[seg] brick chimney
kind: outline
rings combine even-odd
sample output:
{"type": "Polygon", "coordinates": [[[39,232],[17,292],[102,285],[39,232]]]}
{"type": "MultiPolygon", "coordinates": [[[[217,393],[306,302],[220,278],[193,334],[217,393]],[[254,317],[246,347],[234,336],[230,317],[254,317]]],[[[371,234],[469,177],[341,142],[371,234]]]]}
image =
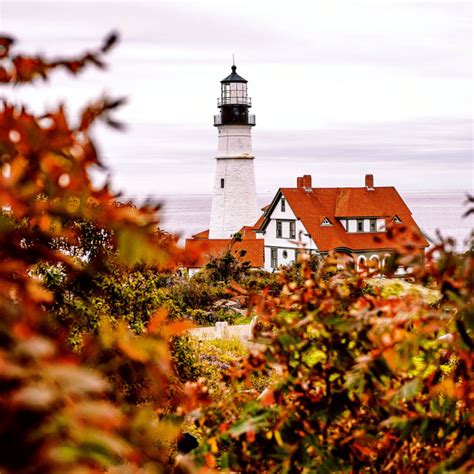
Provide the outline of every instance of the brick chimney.
{"type": "Polygon", "coordinates": [[[366,174],[365,177],[365,185],[367,190],[369,191],[373,191],[374,189],[374,178],[372,174],[366,174]]]}
{"type": "Polygon", "coordinates": [[[297,180],[297,188],[304,189],[307,191],[310,191],[312,187],[312,179],[311,175],[305,175],[302,177],[298,177],[297,180]]]}
{"type": "Polygon", "coordinates": [[[312,187],[312,179],[311,175],[304,175],[303,178],[303,186],[306,190],[310,190],[312,187]]]}

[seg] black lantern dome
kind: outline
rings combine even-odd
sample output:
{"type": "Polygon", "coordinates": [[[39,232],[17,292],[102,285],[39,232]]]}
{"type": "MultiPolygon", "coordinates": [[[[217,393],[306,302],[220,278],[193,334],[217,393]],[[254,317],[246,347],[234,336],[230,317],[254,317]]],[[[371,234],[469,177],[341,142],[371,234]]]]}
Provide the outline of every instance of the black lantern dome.
{"type": "Polygon", "coordinates": [[[249,114],[248,112],[251,105],[251,98],[248,97],[247,90],[247,80],[235,72],[237,68],[234,63],[231,68],[232,73],[221,81],[221,96],[218,100],[218,106],[221,110],[220,114],[214,116],[214,126],[225,125],[255,125],[255,115],[249,114]]]}
{"type": "Polygon", "coordinates": [[[240,82],[247,83],[248,81],[236,73],[236,69],[238,68],[234,65],[231,67],[232,73],[221,81],[221,83],[240,82]]]}

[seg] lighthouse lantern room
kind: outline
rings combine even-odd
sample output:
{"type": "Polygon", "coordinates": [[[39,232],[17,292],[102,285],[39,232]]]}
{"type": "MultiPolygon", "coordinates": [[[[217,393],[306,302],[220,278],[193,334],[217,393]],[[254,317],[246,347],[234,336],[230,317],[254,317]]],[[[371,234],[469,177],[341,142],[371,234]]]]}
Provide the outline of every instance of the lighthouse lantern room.
{"type": "Polygon", "coordinates": [[[219,114],[214,116],[214,125],[217,126],[227,124],[255,125],[255,115],[249,114],[248,111],[251,106],[251,98],[248,97],[247,88],[247,81],[236,73],[236,66],[233,65],[231,74],[221,81],[221,96],[218,100],[218,106],[221,110],[219,114]]]}
{"type": "Polygon", "coordinates": [[[227,239],[236,233],[244,226],[253,225],[257,219],[257,208],[254,163],[254,156],[252,150],[251,130],[255,123],[255,115],[248,113],[252,103],[247,91],[247,81],[236,72],[237,67],[233,64],[231,74],[221,81],[221,96],[218,100],[219,114],[214,116],[214,124],[218,130],[218,152],[216,158],[216,168],[209,234],[210,239],[227,239]]]}

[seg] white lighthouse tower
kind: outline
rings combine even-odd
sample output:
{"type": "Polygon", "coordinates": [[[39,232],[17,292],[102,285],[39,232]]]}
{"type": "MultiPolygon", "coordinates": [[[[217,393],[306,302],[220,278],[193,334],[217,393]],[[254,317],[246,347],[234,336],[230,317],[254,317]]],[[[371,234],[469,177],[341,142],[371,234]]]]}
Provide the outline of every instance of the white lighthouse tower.
{"type": "Polygon", "coordinates": [[[247,93],[247,81],[236,73],[236,66],[232,65],[232,74],[221,81],[221,96],[218,100],[219,114],[214,116],[214,124],[218,130],[218,152],[216,158],[216,168],[209,234],[209,239],[228,239],[245,225],[253,225],[258,219],[254,165],[254,157],[252,151],[251,129],[255,124],[255,116],[248,113],[252,103],[247,93]]]}

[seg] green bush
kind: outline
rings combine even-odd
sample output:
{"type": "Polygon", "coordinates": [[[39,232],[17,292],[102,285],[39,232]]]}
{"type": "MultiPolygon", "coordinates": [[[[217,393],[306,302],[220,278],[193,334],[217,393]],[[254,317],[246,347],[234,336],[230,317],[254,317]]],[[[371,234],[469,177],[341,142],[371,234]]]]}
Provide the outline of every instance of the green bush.
{"type": "Polygon", "coordinates": [[[180,380],[184,382],[191,381],[196,381],[202,374],[196,349],[197,344],[197,340],[187,333],[182,335],[173,337],[170,342],[170,348],[172,359],[174,363],[175,371],[180,380]]]}

